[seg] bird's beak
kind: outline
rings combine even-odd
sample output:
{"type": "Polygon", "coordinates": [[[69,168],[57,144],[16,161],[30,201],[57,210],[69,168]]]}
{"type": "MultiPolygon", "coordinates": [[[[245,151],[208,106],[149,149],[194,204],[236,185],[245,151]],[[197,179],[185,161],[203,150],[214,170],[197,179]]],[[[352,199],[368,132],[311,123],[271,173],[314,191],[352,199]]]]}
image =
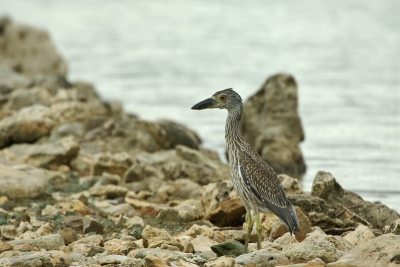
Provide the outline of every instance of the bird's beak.
{"type": "Polygon", "coordinates": [[[213,98],[208,98],[198,103],[191,108],[191,109],[195,110],[199,110],[211,108],[215,108],[217,103],[218,102],[212,99],[213,98]]]}

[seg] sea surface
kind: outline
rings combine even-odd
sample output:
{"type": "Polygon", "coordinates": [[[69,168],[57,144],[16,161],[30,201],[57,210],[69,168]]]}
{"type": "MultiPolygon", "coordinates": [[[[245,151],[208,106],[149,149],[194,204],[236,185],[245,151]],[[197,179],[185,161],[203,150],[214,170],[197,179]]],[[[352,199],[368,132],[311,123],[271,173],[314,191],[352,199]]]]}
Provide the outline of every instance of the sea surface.
{"type": "Polygon", "coordinates": [[[201,136],[204,146],[218,151],[223,159],[225,150],[224,129],[226,110],[191,111],[191,106],[219,90],[232,87],[246,99],[257,91],[268,76],[281,72],[294,74],[299,86],[299,110],[306,136],[301,146],[307,166],[307,172],[302,181],[304,190],[309,192],[317,170],[329,171],[345,189],[353,190],[369,201],[379,201],[400,212],[400,0],[356,0],[316,1],[306,0],[268,1],[264,0],[246,1],[194,1],[174,0],[166,1],[48,0],[0,0],[0,15],[8,14],[15,20],[46,29],[59,51],[69,62],[69,79],[91,81],[104,99],[122,101],[126,111],[133,113],[146,120],[169,119],[183,124],[194,130],[201,136]]]}

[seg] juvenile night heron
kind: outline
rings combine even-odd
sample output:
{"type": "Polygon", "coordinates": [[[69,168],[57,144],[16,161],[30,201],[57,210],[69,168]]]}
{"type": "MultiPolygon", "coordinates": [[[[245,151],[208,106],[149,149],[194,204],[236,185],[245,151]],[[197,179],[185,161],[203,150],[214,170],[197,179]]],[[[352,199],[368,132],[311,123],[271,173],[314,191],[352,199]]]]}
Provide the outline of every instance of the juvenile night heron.
{"type": "Polygon", "coordinates": [[[247,232],[245,244],[245,254],[248,250],[248,244],[254,221],[256,221],[257,239],[257,249],[261,249],[261,224],[259,212],[267,212],[271,211],[279,217],[287,226],[291,234],[299,232],[299,223],[293,206],[288,200],[281,184],[274,171],[248,143],[243,138],[239,129],[239,122],[241,118],[243,106],[241,96],[231,89],[226,89],[217,92],[210,98],[204,100],[193,106],[192,109],[197,110],[216,108],[228,110],[228,115],[225,127],[225,136],[233,185],[241,199],[246,209],[247,232]]]}

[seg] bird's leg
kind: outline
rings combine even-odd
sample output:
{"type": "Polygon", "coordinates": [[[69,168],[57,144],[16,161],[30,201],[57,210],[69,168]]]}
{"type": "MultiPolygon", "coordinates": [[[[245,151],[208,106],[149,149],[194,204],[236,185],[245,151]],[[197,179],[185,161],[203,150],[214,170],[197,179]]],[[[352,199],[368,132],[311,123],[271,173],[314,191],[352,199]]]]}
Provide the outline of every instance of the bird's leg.
{"type": "Polygon", "coordinates": [[[247,228],[247,233],[245,243],[244,253],[247,253],[248,251],[248,246],[251,234],[253,227],[253,221],[252,214],[251,210],[247,210],[246,216],[247,228]]]}
{"type": "Polygon", "coordinates": [[[261,234],[262,228],[262,226],[260,217],[260,213],[258,212],[256,212],[255,217],[256,224],[257,238],[257,248],[258,250],[261,249],[262,233],[261,234]]]}

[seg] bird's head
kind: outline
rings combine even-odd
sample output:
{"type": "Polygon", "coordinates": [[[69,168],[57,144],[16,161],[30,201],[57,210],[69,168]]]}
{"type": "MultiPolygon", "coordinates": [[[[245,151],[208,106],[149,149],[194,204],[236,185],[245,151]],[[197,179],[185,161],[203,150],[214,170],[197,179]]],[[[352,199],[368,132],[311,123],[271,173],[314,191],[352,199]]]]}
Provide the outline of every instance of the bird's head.
{"type": "Polygon", "coordinates": [[[209,109],[213,108],[226,109],[228,110],[233,109],[241,105],[242,101],[242,100],[239,94],[238,94],[230,88],[228,89],[222,90],[217,92],[210,98],[204,100],[198,103],[191,108],[194,110],[198,110],[209,109]]]}

